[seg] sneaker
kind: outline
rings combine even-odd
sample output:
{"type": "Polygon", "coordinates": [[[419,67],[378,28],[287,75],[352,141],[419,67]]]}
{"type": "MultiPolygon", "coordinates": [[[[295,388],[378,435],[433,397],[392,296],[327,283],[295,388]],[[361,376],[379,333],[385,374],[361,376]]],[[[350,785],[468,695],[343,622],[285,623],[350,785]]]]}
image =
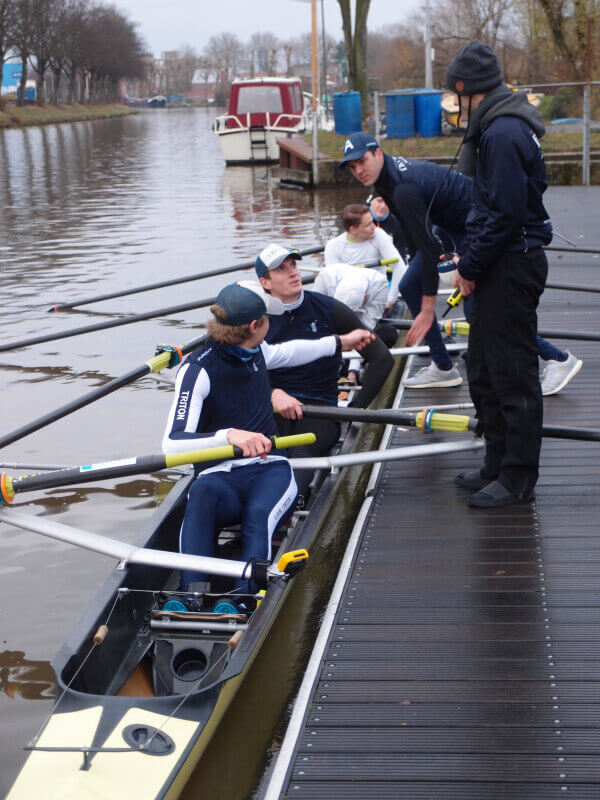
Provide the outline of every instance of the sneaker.
{"type": "Polygon", "coordinates": [[[457,368],[453,366],[450,370],[445,371],[438,368],[436,364],[432,361],[428,366],[419,370],[411,377],[404,379],[403,384],[406,388],[454,387],[462,384],[463,380],[457,368]]]}
{"type": "Polygon", "coordinates": [[[567,350],[568,356],[567,360],[562,362],[554,360],[549,360],[541,376],[541,383],[542,395],[546,396],[555,394],[562,390],[582,368],[583,362],[567,350]]]}

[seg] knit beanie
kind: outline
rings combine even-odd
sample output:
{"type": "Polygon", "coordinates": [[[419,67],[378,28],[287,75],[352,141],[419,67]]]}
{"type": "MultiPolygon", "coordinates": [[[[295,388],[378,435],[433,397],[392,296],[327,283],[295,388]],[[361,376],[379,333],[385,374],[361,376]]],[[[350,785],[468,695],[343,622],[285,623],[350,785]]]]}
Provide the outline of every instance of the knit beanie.
{"type": "Polygon", "coordinates": [[[458,50],[446,73],[446,87],[457,94],[468,96],[479,93],[486,93],[503,82],[503,75],[497,57],[489,46],[477,40],[473,40],[458,50]]]}

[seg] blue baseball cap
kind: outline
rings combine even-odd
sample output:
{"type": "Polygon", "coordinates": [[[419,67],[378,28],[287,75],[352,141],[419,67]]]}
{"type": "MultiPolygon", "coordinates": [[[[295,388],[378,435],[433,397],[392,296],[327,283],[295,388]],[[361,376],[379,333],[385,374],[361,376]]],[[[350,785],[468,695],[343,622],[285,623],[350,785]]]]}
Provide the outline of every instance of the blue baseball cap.
{"type": "Polygon", "coordinates": [[[347,139],[344,145],[344,158],[341,162],[340,167],[353,160],[359,159],[369,150],[373,150],[380,147],[379,143],[372,135],[367,132],[360,131],[351,134],[347,139]]]}
{"type": "Polygon", "coordinates": [[[265,248],[261,252],[255,261],[255,270],[258,277],[262,277],[270,270],[279,267],[287,258],[291,256],[296,260],[301,260],[301,257],[297,250],[284,247],[275,243],[271,243],[265,248]]]}
{"type": "Polygon", "coordinates": [[[261,285],[254,281],[239,281],[239,282],[228,285],[219,292],[216,299],[216,304],[222,308],[227,316],[227,320],[221,320],[224,324],[232,326],[247,324],[254,320],[260,319],[264,314],[280,315],[284,313],[284,306],[282,301],[265,292],[261,285]]]}

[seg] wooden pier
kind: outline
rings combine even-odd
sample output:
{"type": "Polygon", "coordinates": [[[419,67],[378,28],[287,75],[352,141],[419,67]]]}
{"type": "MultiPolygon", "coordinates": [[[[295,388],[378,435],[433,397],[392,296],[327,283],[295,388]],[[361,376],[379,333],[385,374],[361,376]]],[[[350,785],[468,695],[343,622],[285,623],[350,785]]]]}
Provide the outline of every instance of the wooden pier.
{"type": "MultiPolygon", "coordinates": [[[[470,452],[391,463],[381,468],[354,528],[346,559],[321,629],[265,799],[319,800],[548,800],[556,798],[600,799],[600,444],[544,439],[535,503],[490,510],[469,509],[465,501],[470,491],[454,486],[455,473],[480,464],[481,454],[470,452]]],[[[560,395],[545,398],[545,423],[598,428],[600,358],[598,342],[554,342],[574,350],[584,361],[583,370],[560,395]]],[[[598,296],[547,290],[541,302],[540,327],[598,331],[598,296]]],[[[571,283],[600,284],[597,262],[579,257],[559,274],[571,283]]],[[[436,434],[425,438],[413,429],[393,429],[388,447],[458,439],[457,434],[436,434]]],[[[435,390],[436,404],[469,401],[466,379],[461,388],[435,390]]],[[[404,390],[400,406],[432,405],[432,391],[404,390]]],[[[428,362],[415,358],[408,366],[410,372],[428,362]]]]}

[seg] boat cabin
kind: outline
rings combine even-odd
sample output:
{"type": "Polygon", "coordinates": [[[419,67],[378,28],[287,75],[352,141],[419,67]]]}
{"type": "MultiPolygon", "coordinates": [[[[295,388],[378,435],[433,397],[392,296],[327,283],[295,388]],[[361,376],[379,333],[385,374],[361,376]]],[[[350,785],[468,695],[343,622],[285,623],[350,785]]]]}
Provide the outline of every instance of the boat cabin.
{"type": "Polygon", "coordinates": [[[253,79],[235,79],[231,85],[226,128],[237,128],[248,125],[254,127],[264,127],[293,128],[297,126],[303,111],[303,100],[300,80],[296,78],[257,78],[253,79]]]}

